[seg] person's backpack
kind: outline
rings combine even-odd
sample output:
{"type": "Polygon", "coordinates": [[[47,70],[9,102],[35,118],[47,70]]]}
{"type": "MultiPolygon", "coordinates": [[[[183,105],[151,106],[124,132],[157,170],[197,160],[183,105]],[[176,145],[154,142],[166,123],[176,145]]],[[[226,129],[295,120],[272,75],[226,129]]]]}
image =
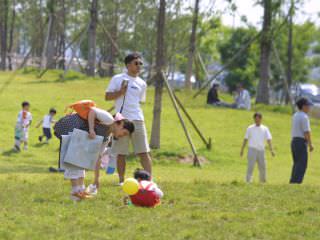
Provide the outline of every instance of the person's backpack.
{"type": "Polygon", "coordinates": [[[132,204],[136,205],[134,206],[147,207],[154,207],[160,204],[160,199],[157,195],[155,191],[150,190],[154,183],[152,182],[151,182],[145,187],[144,188],[140,181],[139,186],[139,191],[135,195],[131,195],[130,197],[132,204]]]}
{"type": "Polygon", "coordinates": [[[69,113],[75,112],[83,119],[87,120],[88,119],[88,115],[91,108],[96,106],[95,102],[91,100],[83,100],[76,102],[68,106],[67,105],[66,112],[68,108],[73,110],[69,113]]]}

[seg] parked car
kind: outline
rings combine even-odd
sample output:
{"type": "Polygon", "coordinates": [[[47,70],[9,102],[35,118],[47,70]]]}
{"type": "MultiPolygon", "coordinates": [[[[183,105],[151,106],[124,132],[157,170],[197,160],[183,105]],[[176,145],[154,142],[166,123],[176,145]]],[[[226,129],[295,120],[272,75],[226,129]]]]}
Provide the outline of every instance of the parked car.
{"type": "Polygon", "coordinates": [[[301,97],[305,97],[307,98],[315,104],[319,104],[320,106],[320,91],[318,87],[314,84],[311,84],[308,83],[304,84],[296,84],[296,85],[292,87],[291,91],[293,98],[293,100],[296,100],[301,97]]]}

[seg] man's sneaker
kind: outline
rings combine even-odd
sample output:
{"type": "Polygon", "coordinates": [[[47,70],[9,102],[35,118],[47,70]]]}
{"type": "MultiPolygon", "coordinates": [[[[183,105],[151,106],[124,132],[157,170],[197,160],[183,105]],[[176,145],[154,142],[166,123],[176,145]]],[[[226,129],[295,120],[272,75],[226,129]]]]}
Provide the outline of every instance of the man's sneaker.
{"type": "Polygon", "coordinates": [[[44,137],[40,136],[38,138],[39,142],[42,142],[42,138],[44,137]]]}
{"type": "Polygon", "coordinates": [[[90,195],[97,195],[98,191],[98,190],[95,184],[90,184],[87,188],[85,192],[89,194],[90,195]]]}

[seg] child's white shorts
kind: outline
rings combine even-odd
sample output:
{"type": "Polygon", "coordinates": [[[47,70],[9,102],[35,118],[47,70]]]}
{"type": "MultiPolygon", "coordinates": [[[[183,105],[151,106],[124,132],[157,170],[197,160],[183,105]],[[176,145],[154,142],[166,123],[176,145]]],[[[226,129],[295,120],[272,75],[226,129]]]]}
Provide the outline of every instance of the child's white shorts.
{"type": "Polygon", "coordinates": [[[65,179],[75,179],[84,178],[85,176],[85,170],[83,169],[79,170],[69,169],[65,169],[64,176],[65,179]]]}

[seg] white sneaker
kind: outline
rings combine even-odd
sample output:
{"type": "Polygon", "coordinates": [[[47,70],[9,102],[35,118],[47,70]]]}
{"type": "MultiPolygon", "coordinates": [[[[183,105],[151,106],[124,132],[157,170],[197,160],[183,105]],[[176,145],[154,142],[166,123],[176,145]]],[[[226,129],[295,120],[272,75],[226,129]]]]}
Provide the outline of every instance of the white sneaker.
{"type": "Polygon", "coordinates": [[[116,183],[116,186],[122,187],[124,183],[125,182],[123,182],[116,183]]]}
{"type": "Polygon", "coordinates": [[[24,146],[24,150],[28,150],[28,146],[24,146]]]}
{"type": "Polygon", "coordinates": [[[97,195],[98,191],[97,187],[95,186],[97,185],[91,184],[87,187],[86,191],[88,194],[93,195],[97,195]]]}

